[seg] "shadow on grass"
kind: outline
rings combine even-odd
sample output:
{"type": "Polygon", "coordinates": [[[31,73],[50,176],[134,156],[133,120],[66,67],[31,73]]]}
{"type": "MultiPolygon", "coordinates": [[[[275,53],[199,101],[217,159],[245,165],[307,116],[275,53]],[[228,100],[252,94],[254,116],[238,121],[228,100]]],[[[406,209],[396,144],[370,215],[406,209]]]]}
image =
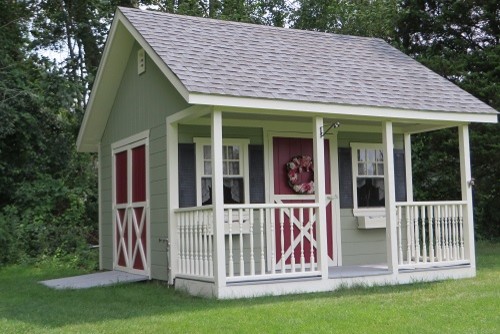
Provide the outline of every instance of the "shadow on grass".
{"type": "MultiPolygon", "coordinates": [[[[342,288],[333,292],[291,295],[275,297],[271,296],[238,300],[219,300],[194,297],[178,291],[158,281],[147,282],[81,290],[52,290],[38,283],[43,279],[81,274],[82,273],[66,269],[14,267],[0,269],[0,318],[51,328],[80,324],[129,319],[159,315],[170,315],[181,312],[187,317],[191,314],[195,317],[198,312],[208,311],[223,312],[229,309],[281,303],[290,303],[322,299],[343,298],[378,295],[381,300],[395,294],[411,294],[433,288],[440,290],[439,286],[447,282],[417,283],[407,285],[342,288]]],[[[500,246],[491,247],[478,245],[482,254],[479,259],[480,269],[493,270],[500,270],[499,256],[500,246]]]]}

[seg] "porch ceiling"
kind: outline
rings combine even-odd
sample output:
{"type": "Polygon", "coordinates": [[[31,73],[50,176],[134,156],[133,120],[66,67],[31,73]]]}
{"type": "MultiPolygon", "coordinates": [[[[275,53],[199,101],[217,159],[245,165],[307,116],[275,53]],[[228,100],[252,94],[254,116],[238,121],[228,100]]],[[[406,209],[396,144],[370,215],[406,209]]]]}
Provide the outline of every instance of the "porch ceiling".
{"type": "MultiPolygon", "coordinates": [[[[312,124],[313,116],[312,114],[289,113],[285,114],[264,113],[240,112],[223,112],[223,125],[228,126],[261,127],[274,124],[288,125],[299,125],[312,124]]],[[[325,117],[324,122],[326,129],[331,123],[340,122],[340,126],[339,131],[362,132],[381,132],[383,119],[351,118],[347,118],[343,115],[338,117],[325,117]]],[[[442,122],[431,122],[423,120],[415,121],[411,122],[407,120],[402,121],[397,121],[393,122],[393,127],[394,133],[416,133],[432,131],[445,128],[453,127],[459,125],[458,123],[442,122]]],[[[210,125],[210,115],[209,113],[197,118],[191,119],[180,122],[185,124],[206,125],[210,125]]],[[[310,127],[303,128],[309,130],[310,127]]]]}

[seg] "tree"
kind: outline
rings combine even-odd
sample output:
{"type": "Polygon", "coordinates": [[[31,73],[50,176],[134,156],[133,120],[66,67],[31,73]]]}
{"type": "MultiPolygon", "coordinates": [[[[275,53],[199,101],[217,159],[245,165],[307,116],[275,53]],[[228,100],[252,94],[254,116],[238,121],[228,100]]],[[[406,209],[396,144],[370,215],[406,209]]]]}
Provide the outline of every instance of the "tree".
{"type": "Polygon", "coordinates": [[[397,0],[297,0],[298,7],[292,15],[293,28],[313,30],[335,33],[362,36],[383,38],[388,41],[392,41],[395,36],[395,28],[398,16],[398,11],[397,0]]]}
{"type": "MultiPolygon", "coordinates": [[[[407,0],[401,2],[401,14],[398,24],[398,43],[401,49],[417,60],[496,109],[500,110],[500,2],[494,0],[474,1],[443,1],[407,0]]],[[[476,180],[474,190],[475,212],[475,221],[478,235],[489,238],[500,238],[500,168],[500,125],[471,124],[470,131],[472,173],[476,180]]],[[[438,133],[422,134],[415,138],[417,142],[426,144],[415,147],[415,161],[433,161],[433,168],[437,170],[445,168],[445,161],[441,143],[451,143],[451,146],[458,146],[456,133],[452,131],[442,131],[438,133]]],[[[442,180],[447,178],[458,179],[458,169],[450,170],[437,177],[429,177],[427,163],[416,168],[416,189],[420,198],[428,198],[429,194],[428,181],[434,180],[433,188],[442,192],[453,193],[457,188],[442,180]]]]}

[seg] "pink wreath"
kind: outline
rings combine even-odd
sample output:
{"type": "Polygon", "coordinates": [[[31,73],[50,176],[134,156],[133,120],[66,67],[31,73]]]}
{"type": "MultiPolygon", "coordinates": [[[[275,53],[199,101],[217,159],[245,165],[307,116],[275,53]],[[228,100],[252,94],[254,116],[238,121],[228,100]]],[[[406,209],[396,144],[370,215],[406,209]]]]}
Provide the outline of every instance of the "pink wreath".
{"type": "Polygon", "coordinates": [[[303,172],[314,172],[312,158],[306,155],[301,156],[299,155],[293,157],[286,165],[287,169],[288,183],[295,193],[302,194],[314,194],[314,181],[312,180],[308,182],[303,183],[299,183],[299,174],[303,172]]]}

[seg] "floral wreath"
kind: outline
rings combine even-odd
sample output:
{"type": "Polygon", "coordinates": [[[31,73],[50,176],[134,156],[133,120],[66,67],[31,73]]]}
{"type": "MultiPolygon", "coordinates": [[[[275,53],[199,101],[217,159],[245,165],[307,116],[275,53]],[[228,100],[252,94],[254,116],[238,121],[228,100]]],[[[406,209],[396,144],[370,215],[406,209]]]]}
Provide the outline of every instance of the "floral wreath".
{"type": "Polygon", "coordinates": [[[287,171],[288,183],[295,193],[302,194],[314,194],[314,181],[312,180],[308,182],[303,183],[299,183],[299,174],[303,172],[314,172],[312,158],[307,155],[297,155],[292,158],[286,165],[287,171]]]}

